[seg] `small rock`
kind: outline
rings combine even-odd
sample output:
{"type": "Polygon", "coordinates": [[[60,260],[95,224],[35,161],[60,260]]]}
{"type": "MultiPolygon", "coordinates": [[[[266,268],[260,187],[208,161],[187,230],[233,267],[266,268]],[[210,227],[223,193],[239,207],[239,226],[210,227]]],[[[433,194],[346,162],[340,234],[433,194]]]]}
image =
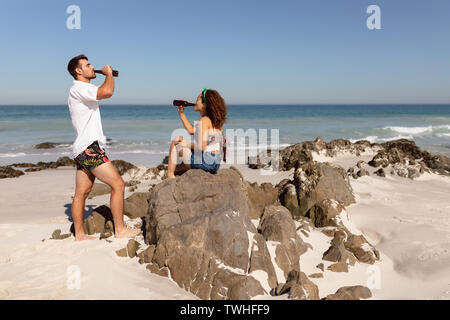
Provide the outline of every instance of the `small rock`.
{"type": "Polygon", "coordinates": [[[346,262],[342,261],[340,262],[339,262],[329,266],[327,269],[333,272],[348,272],[348,266],[346,262]]]}
{"type": "Polygon", "coordinates": [[[41,143],[34,146],[35,149],[46,149],[55,148],[58,144],[59,143],[47,142],[43,142],[45,143],[41,143]]]}
{"type": "Polygon", "coordinates": [[[357,173],[357,175],[358,177],[369,176],[369,172],[368,171],[364,169],[360,169],[357,173]]]}
{"type": "Polygon", "coordinates": [[[362,286],[358,285],[360,286],[349,286],[343,287],[337,290],[336,293],[327,296],[325,300],[354,300],[367,299],[373,296],[369,288],[362,286]]]}
{"type": "Polygon", "coordinates": [[[127,248],[123,248],[121,249],[116,251],[116,254],[120,257],[127,257],[127,248]]]}
{"type": "Polygon", "coordinates": [[[323,273],[324,269],[324,265],[325,264],[321,263],[316,266],[316,267],[322,271],[323,273]]]}
{"type": "Polygon", "coordinates": [[[136,256],[136,252],[140,246],[139,242],[133,239],[130,239],[127,245],[127,249],[128,255],[130,258],[134,258],[136,256]]]}
{"type": "Polygon", "coordinates": [[[323,278],[323,273],[315,273],[308,276],[311,278],[323,278]]]}
{"type": "Polygon", "coordinates": [[[375,174],[381,177],[386,177],[386,176],[385,172],[383,168],[378,169],[376,172],[375,170],[375,174]]]}
{"type": "Polygon", "coordinates": [[[61,230],[59,229],[55,230],[52,234],[52,235],[50,239],[57,240],[62,240],[70,237],[72,235],[70,234],[61,234],[61,230]]]}

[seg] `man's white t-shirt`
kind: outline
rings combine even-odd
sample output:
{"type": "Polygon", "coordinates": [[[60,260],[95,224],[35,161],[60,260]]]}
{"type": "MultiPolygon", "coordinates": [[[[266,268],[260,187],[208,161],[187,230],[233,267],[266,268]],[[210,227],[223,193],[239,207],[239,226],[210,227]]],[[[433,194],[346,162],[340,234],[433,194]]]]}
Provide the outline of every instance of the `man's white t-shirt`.
{"type": "Polygon", "coordinates": [[[72,155],[74,159],[87,148],[91,144],[97,140],[101,149],[106,150],[106,138],[103,133],[101,118],[97,96],[98,87],[92,84],[75,80],[70,90],[68,100],[68,104],[73,125],[77,133],[77,137],[72,147],[72,155]]]}

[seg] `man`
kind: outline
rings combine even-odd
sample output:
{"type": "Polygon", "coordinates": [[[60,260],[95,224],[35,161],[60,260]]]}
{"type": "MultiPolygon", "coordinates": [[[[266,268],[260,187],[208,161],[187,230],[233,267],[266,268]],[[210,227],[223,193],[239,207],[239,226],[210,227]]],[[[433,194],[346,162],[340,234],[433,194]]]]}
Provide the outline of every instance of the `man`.
{"type": "Polygon", "coordinates": [[[125,183],[105,154],[106,138],[103,133],[99,105],[99,100],[110,98],[114,91],[114,80],[111,66],[103,67],[102,72],[105,76],[105,80],[102,86],[97,87],[89,82],[96,77],[93,67],[86,56],[80,55],[71,59],[68,65],[68,70],[75,80],[69,94],[68,102],[72,123],[77,133],[77,137],[72,147],[72,154],[77,164],[76,179],[76,188],[71,210],[74,223],[76,241],[95,239],[86,235],[84,231],[83,224],[85,201],[91,191],[95,178],[97,178],[111,187],[110,207],[113,216],[116,238],[133,237],[139,234],[140,230],[126,228],[123,219],[125,183]]]}

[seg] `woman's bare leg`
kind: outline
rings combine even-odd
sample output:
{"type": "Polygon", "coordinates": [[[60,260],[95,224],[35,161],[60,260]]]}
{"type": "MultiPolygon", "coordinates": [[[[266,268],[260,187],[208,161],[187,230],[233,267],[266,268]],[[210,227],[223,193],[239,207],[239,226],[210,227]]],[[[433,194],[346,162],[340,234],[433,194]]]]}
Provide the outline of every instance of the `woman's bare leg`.
{"type": "Polygon", "coordinates": [[[173,141],[172,143],[169,150],[168,169],[167,175],[169,179],[175,177],[175,170],[178,159],[176,150],[176,146],[173,141]]]}

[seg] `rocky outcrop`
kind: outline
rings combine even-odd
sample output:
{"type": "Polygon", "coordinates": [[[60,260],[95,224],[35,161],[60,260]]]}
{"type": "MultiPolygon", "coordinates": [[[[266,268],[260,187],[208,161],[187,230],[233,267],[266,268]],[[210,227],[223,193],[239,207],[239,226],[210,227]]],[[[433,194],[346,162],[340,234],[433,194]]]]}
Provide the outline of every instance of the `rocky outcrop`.
{"type": "Polygon", "coordinates": [[[389,141],[381,144],[382,149],[377,153],[369,163],[370,166],[377,168],[386,168],[390,167],[392,172],[402,177],[413,179],[420,176],[423,172],[432,172],[444,175],[450,175],[450,158],[440,155],[432,155],[426,151],[422,151],[413,141],[403,139],[389,141]]]}
{"type": "Polygon", "coordinates": [[[342,152],[347,152],[357,156],[366,151],[378,149],[380,145],[371,143],[365,140],[358,141],[354,143],[348,140],[342,139],[337,139],[327,143],[322,138],[318,138],[313,141],[307,141],[295,144],[280,151],[280,170],[289,170],[293,168],[301,166],[313,160],[313,152],[324,155],[324,156],[333,157],[342,152]]]}
{"type": "Polygon", "coordinates": [[[44,162],[39,162],[35,164],[31,163],[16,163],[11,165],[12,167],[25,168],[29,168],[24,171],[28,172],[32,172],[39,171],[47,169],[55,169],[59,167],[67,166],[74,167],[76,166],[76,162],[72,159],[68,157],[61,157],[56,160],[58,161],[44,162]]]}
{"type": "MultiPolygon", "coordinates": [[[[140,261],[148,264],[148,270],[168,269],[173,280],[181,287],[204,299],[248,299],[257,295],[266,294],[279,285],[272,260],[285,274],[286,278],[292,270],[300,272],[299,257],[306,250],[303,241],[297,236],[294,222],[288,210],[280,206],[264,206],[258,231],[250,220],[248,188],[261,188],[262,192],[266,188],[273,192],[270,186],[250,186],[235,169],[221,169],[215,175],[199,170],[190,170],[181,176],[164,181],[153,188],[150,195],[149,209],[145,219],[146,230],[145,240],[151,249],[138,254],[140,261]],[[277,243],[276,255],[272,258],[265,241],[272,241],[277,243]]],[[[293,294],[299,285],[306,293],[312,287],[307,278],[298,283],[291,296],[301,298],[316,297],[311,294],[293,294]]]]}
{"type": "Polygon", "coordinates": [[[0,179],[9,178],[16,178],[21,176],[24,175],[24,172],[20,170],[17,170],[13,168],[10,166],[0,166],[0,179]]]}

